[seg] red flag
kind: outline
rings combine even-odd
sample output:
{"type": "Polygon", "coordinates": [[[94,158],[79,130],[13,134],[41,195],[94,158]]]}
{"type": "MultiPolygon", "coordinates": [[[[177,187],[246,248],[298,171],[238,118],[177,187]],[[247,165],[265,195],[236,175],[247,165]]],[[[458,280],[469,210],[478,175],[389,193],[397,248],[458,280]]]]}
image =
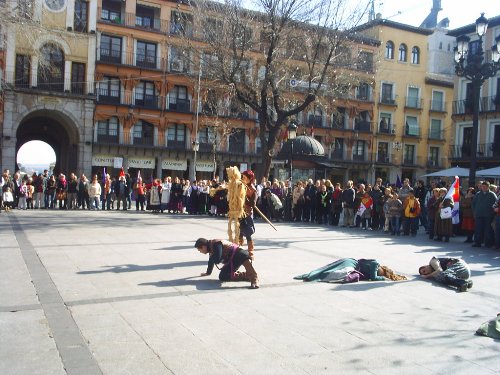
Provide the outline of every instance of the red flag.
{"type": "Polygon", "coordinates": [[[459,222],[460,195],[459,190],[459,177],[455,175],[455,182],[451,185],[449,190],[444,199],[448,198],[454,201],[454,205],[452,211],[452,223],[454,224],[458,224],[459,222]]]}
{"type": "Polygon", "coordinates": [[[121,167],[119,175],[119,177],[124,177],[125,175],[123,167],[121,167]]]}

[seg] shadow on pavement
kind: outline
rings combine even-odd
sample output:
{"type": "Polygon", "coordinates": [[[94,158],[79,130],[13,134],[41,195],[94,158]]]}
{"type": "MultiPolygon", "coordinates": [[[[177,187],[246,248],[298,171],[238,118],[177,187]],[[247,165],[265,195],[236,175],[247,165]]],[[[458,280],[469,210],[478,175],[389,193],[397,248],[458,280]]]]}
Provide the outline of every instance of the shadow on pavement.
{"type": "Polygon", "coordinates": [[[209,290],[248,289],[249,287],[248,283],[237,283],[242,285],[240,286],[224,287],[222,283],[218,280],[214,279],[208,279],[206,278],[200,279],[200,276],[191,277],[171,280],[164,280],[156,282],[150,282],[137,284],[140,286],[172,287],[185,286],[195,286],[197,290],[209,290]]]}
{"type": "Polygon", "coordinates": [[[192,261],[188,262],[182,262],[165,264],[147,265],[126,264],[122,265],[110,266],[101,266],[106,269],[98,270],[80,271],[76,274],[92,274],[105,273],[109,272],[114,273],[135,272],[142,271],[163,270],[176,268],[181,267],[186,267],[199,266],[206,265],[206,261],[192,261]]]}

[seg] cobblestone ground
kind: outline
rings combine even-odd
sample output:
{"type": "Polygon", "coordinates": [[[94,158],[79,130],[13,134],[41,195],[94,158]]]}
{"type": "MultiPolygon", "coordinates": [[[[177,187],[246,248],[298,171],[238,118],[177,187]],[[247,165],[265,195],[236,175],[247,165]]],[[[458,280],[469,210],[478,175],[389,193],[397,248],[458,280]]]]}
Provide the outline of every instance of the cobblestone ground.
{"type": "Polygon", "coordinates": [[[499,341],[473,335],[480,324],[494,317],[500,310],[500,253],[492,250],[471,248],[460,238],[453,238],[449,244],[429,241],[422,232],[415,238],[386,236],[381,233],[303,224],[276,223],[277,233],[265,223],[257,222],[255,267],[261,280],[260,290],[250,290],[247,283],[219,283],[215,273],[208,277],[198,276],[206,270],[207,259],[192,247],[197,237],[226,238],[227,220],[203,217],[155,215],[141,212],[35,211],[0,213],[0,374],[321,374],[500,374],[499,341]],[[292,278],[341,257],[374,258],[410,278],[405,282],[363,282],[352,284],[303,283],[292,278]],[[460,293],[416,277],[418,266],[426,263],[433,255],[463,257],[470,265],[475,286],[468,293],[460,293]]]}

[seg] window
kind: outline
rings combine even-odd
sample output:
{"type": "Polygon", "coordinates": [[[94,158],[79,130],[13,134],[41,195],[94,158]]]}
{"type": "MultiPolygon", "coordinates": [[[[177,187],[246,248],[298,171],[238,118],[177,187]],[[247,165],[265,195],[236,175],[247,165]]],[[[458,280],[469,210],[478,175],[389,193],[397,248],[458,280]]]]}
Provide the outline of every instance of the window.
{"type": "Polygon", "coordinates": [[[133,126],[133,145],[154,145],[154,126],[151,124],[141,120],[140,120],[133,126]]]}
{"type": "Polygon", "coordinates": [[[73,62],[71,72],[71,92],[82,95],[86,93],[85,90],[85,81],[86,83],[85,74],[86,74],[85,69],[85,64],[73,62]]]}
{"type": "Polygon", "coordinates": [[[168,126],[167,137],[168,147],[185,149],[186,129],[185,125],[178,124],[172,124],[168,126]]]}
{"type": "Polygon", "coordinates": [[[120,102],[120,82],[118,78],[113,77],[105,76],[101,82],[99,82],[98,97],[98,101],[102,103],[106,103],[119,104],[120,102]]]}
{"type": "Polygon", "coordinates": [[[359,141],[355,141],[353,148],[353,160],[358,161],[364,161],[365,159],[365,147],[366,141],[362,140],[357,140],[359,141]]]}
{"type": "Polygon", "coordinates": [[[406,116],[406,118],[405,135],[410,136],[418,136],[420,135],[418,121],[417,117],[413,116],[406,116]]]}
{"type": "MultiPolygon", "coordinates": [[[[173,72],[187,72],[189,67],[189,64],[185,56],[187,52],[178,47],[171,46],[170,49],[169,60],[170,58],[170,71],[173,72]]],[[[203,69],[202,67],[202,71],[203,73],[203,69]]]]}
{"type": "Polygon", "coordinates": [[[309,126],[316,127],[322,127],[323,116],[323,112],[321,108],[320,107],[316,107],[314,113],[309,114],[308,123],[309,126]]]}
{"type": "Polygon", "coordinates": [[[339,107],[334,109],[334,111],[332,115],[332,125],[330,125],[334,128],[340,129],[344,129],[347,117],[346,116],[346,108],[343,107],[339,107]]]}
{"type": "Polygon", "coordinates": [[[118,143],[119,139],[119,126],[117,117],[111,117],[110,119],[98,122],[97,131],[97,142],[102,143],[118,143]]]}
{"type": "Polygon", "coordinates": [[[442,134],[442,121],[439,119],[431,119],[430,125],[429,136],[430,139],[434,139],[439,140],[443,139],[442,134]]]}
{"type": "Polygon", "coordinates": [[[215,138],[215,136],[214,127],[210,126],[208,126],[198,131],[198,137],[201,147],[201,144],[209,144],[214,142],[215,138]]]}
{"type": "Polygon", "coordinates": [[[30,61],[30,56],[24,55],[16,55],[15,78],[15,87],[22,87],[27,88],[30,84],[30,72],[31,68],[30,61]]]}
{"type": "Polygon", "coordinates": [[[420,62],[420,49],[417,47],[415,45],[412,49],[412,56],[411,60],[412,64],[419,64],[420,62]]]}
{"type": "Polygon", "coordinates": [[[187,95],[187,87],[183,86],[176,86],[169,92],[169,110],[174,110],[180,112],[190,112],[190,102],[187,95]]]}
{"type": "Polygon", "coordinates": [[[103,0],[102,8],[101,13],[101,19],[107,21],[120,24],[122,23],[121,16],[121,6],[122,2],[117,1],[103,0]]]}
{"type": "Polygon", "coordinates": [[[436,111],[444,111],[444,92],[440,91],[433,91],[432,94],[431,110],[436,111]]]}
{"type": "Polygon", "coordinates": [[[156,61],[157,45],[154,43],[150,43],[141,41],[137,41],[136,58],[136,66],[140,67],[149,68],[156,68],[156,61]]]}
{"type": "Polygon", "coordinates": [[[137,26],[149,29],[159,29],[159,20],[155,19],[155,9],[150,7],[144,6],[137,4],[136,7],[136,19],[135,24],[137,26]]]}
{"type": "Polygon", "coordinates": [[[389,163],[389,144],[386,142],[380,142],[378,143],[377,154],[377,161],[380,163],[389,163]]]}
{"type": "Polygon", "coordinates": [[[74,14],[74,31],[81,32],[87,32],[87,2],[83,0],[75,0],[75,6],[74,4],[75,9],[74,14]]]}
{"type": "Polygon", "coordinates": [[[32,19],[33,12],[34,6],[34,2],[31,0],[18,0],[17,3],[17,12],[19,17],[21,18],[32,19]]]}
{"type": "Polygon", "coordinates": [[[44,45],[41,49],[38,67],[38,87],[50,91],[64,91],[64,73],[65,61],[64,54],[61,48],[60,48],[54,44],[49,43],[44,45]]]}
{"type": "Polygon", "coordinates": [[[357,63],[358,70],[361,70],[369,72],[373,71],[373,55],[371,52],[361,51],[358,56],[358,65],[357,63]]]}
{"type": "Polygon", "coordinates": [[[428,165],[431,167],[439,167],[439,147],[430,147],[429,150],[429,156],[428,165]]]}
{"type": "Polygon", "coordinates": [[[100,43],[100,60],[106,62],[121,63],[121,51],[122,39],[118,37],[114,37],[106,35],[102,35],[100,43]]]}
{"type": "Polygon", "coordinates": [[[387,104],[395,104],[395,102],[393,98],[393,84],[386,83],[382,83],[381,96],[381,102],[387,104]]]}
{"type": "Polygon", "coordinates": [[[207,42],[214,42],[222,38],[223,32],[223,24],[221,20],[217,20],[213,18],[209,18],[203,21],[203,27],[204,37],[207,42]]]}
{"type": "Polygon", "coordinates": [[[402,43],[399,48],[399,61],[404,62],[408,61],[407,60],[407,47],[406,45],[402,43]]]}
{"type": "Polygon", "coordinates": [[[362,82],[357,88],[357,95],[356,97],[357,99],[366,101],[370,100],[370,85],[366,83],[362,82]]]}
{"type": "Polygon", "coordinates": [[[344,149],[344,139],[342,138],[335,138],[335,140],[332,146],[332,156],[330,156],[334,159],[343,159],[344,149]]]}
{"type": "Polygon", "coordinates": [[[415,145],[411,145],[405,144],[404,147],[403,156],[403,160],[404,164],[408,164],[413,165],[415,162],[415,145]]]}
{"type": "Polygon", "coordinates": [[[406,106],[410,108],[421,108],[419,96],[419,88],[413,87],[408,87],[408,94],[406,106]]]}
{"type": "Polygon", "coordinates": [[[171,34],[178,35],[188,36],[188,37],[192,36],[193,26],[192,28],[193,22],[193,17],[189,14],[176,11],[171,11],[171,19],[170,30],[171,34]]]}
{"type": "Polygon", "coordinates": [[[229,152],[238,153],[244,153],[245,151],[245,130],[243,129],[234,129],[229,136],[228,143],[229,146],[228,149],[229,152]]]}
{"type": "Polygon", "coordinates": [[[252,44],[252,28],[242,25],[236,25],[234,32],[234,36],[232,39],[232,44],[231,48],[233,47],[239,49],[245,50],[251,48],[252,44]]]}
{"type": "Polygon", "coordinates": [[[158,108],[156,92],[154,85],[152,82],[141,81],[136,85],[135,90],[135,105],[140,106],[151,108],[158,108]]]}
{"type": "Polygon", "coordinates": [[[379,129],[379,133],[388,134],[395,134],[392,130],[392,114],[390,113],[381,112],[380,115],[379,129]]]}
{"type": "Polygon", "coordinates": [[[385,58],[388,59],[394,59],[394,44],[392,41],[388,41],[386,44],[385,54],[385,58]]]}

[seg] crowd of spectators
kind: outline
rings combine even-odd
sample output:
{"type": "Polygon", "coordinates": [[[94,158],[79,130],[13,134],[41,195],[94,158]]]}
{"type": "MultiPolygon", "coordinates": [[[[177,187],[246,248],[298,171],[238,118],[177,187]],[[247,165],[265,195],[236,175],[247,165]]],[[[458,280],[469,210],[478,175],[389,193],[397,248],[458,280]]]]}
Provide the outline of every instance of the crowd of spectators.
{"type": "MultiPolygon", "coordinates": [[[[256,187],[260,211],[273,221],[306,222],[324,226],[339,226],[380,232],[394,236],[416,236],[419,231],[426,233],[431,240],[449,242],[451,236],[464,235],[469,243],[476,247],[494,247],[500,251],[500,189],[486,181],[482,181],[474,188],[467,189],[460,197],[459,224],[453,224],[451,214],[454,204],[453,199],[446,197],[449,187],[441,181],[434,181],[428,186],[420,179],[413,187],[408,179],[404,179],[401,187],[385,184],[379,177],[373,185],[361,183],[355,185],[351,180],[343,185],[326,180],[295,181],[292,188],[290,181],[268,180],[264,178],[256,187]]],[[[1,180],[1,206],[6,210],[14,209],[119,210],[134,210],[158,213],[225,216],[228,208],[226,183],[217,179],[195,181],[167,176],[163,180],[150,178],[146,183],[141,177],[132,178],[125,172],[116,177],[95,175],[90,180],[84,175],[78,177],[72,172],[68,178],[63,174],[49,175],[48,171],[30,176],[23,176],[18,172],[11,175],[9,170],[4,170],[1,180]]]]}

